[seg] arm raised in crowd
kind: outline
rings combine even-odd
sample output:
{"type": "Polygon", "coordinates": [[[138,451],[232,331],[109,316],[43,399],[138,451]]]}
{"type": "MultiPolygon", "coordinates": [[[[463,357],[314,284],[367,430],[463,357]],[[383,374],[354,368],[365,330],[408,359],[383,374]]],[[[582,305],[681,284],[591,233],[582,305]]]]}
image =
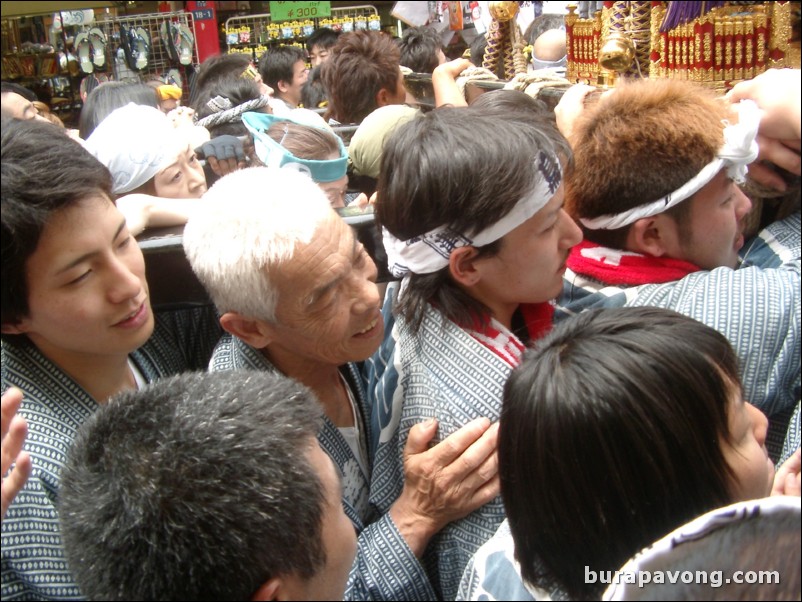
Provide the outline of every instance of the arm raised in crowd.
{"type": "Polygon", "coordinates": [[[432,74],[432,84],[435,97],[435,101],[436,107],[447,105],[456,106],[467,106],[468,104],[456,82],[457,77],[464,71],[474,65],[467,59],[459,58],[454,60],[444,63],[435,68],[432,74]]]}

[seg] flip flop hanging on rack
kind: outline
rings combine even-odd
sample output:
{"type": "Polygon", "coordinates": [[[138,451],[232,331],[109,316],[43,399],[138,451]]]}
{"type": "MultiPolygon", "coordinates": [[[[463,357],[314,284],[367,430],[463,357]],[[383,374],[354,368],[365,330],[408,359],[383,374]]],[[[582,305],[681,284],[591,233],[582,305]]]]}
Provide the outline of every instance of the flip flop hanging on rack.
{"type": "Polygon", "coordinates": [[[106,65],[106,58],[105,54],[107,41],[105,35],[101,29],[94,27],[89,30],[89,38],[92,49],[92,61],[95,67],[102,68],[106,65]]]}
{"type": "Polygon", "coordinates": [[[126,65],[135,72],[137,69],[136,64],[136,60],[134,56],[134,47],[132,44],[132,32],[122,24],[119,25],[120,33],[120,45],[124,53],[126,65]]]}
{"type": "Polygon", "coordinates": [[[117,49],[113,56],[114,58],[114,66],[113,70],[115,79],[122,81],[127,80],[139,79],[136,71],[131,69],[123,48],[122,47],[117,49]]]}
{"type": "Polygon", "coordinates": [[[84,73],[88,74],[92,73],[94,69],[92,61],[90,57],[90,50],[91,50],[89,37],[86,32],[79,32],[75,37],[74,43],[75,49],[78,55],[81,69],[84,73]]]}
{"type": "Polygon", "coordinates": [[[136,66],[139,71],[146,68],[148,64],[150,48],[150,36],[144,27],[137,27],[135,31],[136,39],[135,47],[136,49],[136,66]]]}
{"type": "Polygon", "coordinates": [[[173,26],[175,28],[177,36],[176,37],[177,44],[176,45],[180,64],[184,65],[188,65],[192,64],[193,53],[194,49],[194,36],[187,26],[182,24],[177,24],[173,26]]]}
{"type": "Polygon", "coordinates": [[[177,64],[179,63],[179,57],[174,40],[172,26],[172,24],[166,20],[162,22],[159,30],[160,32],[160,39],[165,53],[171,61],[177,64]]]}
{"type": "Polygon", "coordinates": [[[164,76],[165,83],[181,88],[183,87],[183,81],[179,70],[175,68],[171,68],[164,76]]]}

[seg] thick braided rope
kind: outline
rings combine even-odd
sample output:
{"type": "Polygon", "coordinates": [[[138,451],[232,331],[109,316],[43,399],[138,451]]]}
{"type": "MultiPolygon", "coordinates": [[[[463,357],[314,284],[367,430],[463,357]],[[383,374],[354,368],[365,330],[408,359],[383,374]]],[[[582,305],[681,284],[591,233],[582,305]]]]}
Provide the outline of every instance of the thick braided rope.
{"type": "MultiPolygon", "coordinates": [[[[195,125],[209,128],[221,124],[241,121],[241,116],[244,112],[253,111],[268,105],[269,101],[269,97],[265,95],[255,99],[250,100],[236,106],[230,106],[230,101],[228,101],[229,108],[225,108],[204,118],[197,121],[195,125]]],[[[214,107],[219,109],[226,106],[222,101],[229,100],[218,96],[211,100],[207,104],[210,108],[214,107]]]]}
{"type": "Polygon", "coordinates": [[[625,22],[626,18],[629,14],[629,1],[618,1],[614,2],[610,19],[610,33],[621,32],[625,29],[625,22]]]}
{"type": "Polygon", "coordinates": [[[502,25],[497,21],[493,19],[487,34],[487,45],[483,61],[483,67],[493,72],[497,72],[498,67],[503,51],[503,38],[502,25]]]}
{"type": "Polygon", "coordinates": [[[512,28],[515,23],[511,21],[506,21],[499,24],[499,33],[501,37],[501,41],[500,50],[504,74],[504,78],[508,80],[515,76],[515,70],[511,32],[512,28]]]}
{"type": "Polygon", "coordinates": [[[524,48],[526,45],[517,22],[513,22],[510,33],[512,42],[512,49],[514,65],[514,74],[527,73],[527,62],[524,53],[524,48]]]}
{"type": "Polygon", "coordinates": [[[515,73],[514,54],[511,40],[510,40],[509,35],[505,40],[504,47],[504,55],[503,53],[505,79],[509,80],[515,77],[515,73]]]}
{"type": "Polygon", "coordinates": [[[567,89],[571,84],[566,78],[556,73],[551,73],[546,70],[542,70],[539,74],[529,73],[522,73],[516,74],[514,78],[504,85],[504,89],[512,89],[522,91],[528,95],[536,98],[538,94],[543,88],[552,87],[563,87],[567,89]]]}
{"type": "Polygon", "coordinates": [[[628,73],[635,76],[643,75],[647,76],[649,72],[651,40],[651,2],[645,1],[631,1],[630,6],[630,12],[625,25],[626,33],[634,43],[635,49],[635,60],[628,73]]]}
{"type": "Polygon", "coordinates": [[[456,83],[463,97],[466,97],[466,87],[468,83],[475,81],[498,81],[498,77],[491,71],[483,67],[472,66],[464,70],[456,79],[456,83]]]}

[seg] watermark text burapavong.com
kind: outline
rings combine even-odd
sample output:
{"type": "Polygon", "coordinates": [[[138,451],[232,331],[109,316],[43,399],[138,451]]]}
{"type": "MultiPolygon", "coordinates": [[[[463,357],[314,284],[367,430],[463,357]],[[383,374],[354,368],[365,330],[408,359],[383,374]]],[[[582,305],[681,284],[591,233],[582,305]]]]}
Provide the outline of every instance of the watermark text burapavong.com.
{"type": "Polygon", "coordinates": [[[727,584],[780,584],[780,576],[778,571],[735,571],[729,576],[724,577],[724,572],[719,570],[707,571],[700,570],[692,571],[688,570],[682,571],[659,570],[651,571],[644,570],[632,571],[594,571],[585,565],[585,584],[591,584],[598,583],[607,585],[612,584],[637,584],[639,588],[649,584],[707,584],[714,588],[727,584]]]}

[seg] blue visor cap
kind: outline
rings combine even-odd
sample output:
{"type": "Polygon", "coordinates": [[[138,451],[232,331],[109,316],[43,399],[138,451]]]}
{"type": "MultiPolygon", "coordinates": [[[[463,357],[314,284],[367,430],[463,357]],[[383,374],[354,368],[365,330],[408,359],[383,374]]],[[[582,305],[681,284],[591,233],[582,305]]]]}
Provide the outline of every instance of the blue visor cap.
{"type": "Polygon", "coordinates": [[[267,167],[282,167],[289,164],[294,164],[299,167],[299,171],[308,172],[313,181],[320,183],[326,183],[338,180],[346,175],[348,155],[342,140],[334,132],[328,131],[337,141],[340,151],[340,158],[328,160],[318,160],[302,159],[294,155],[265,133],[273,123],[284,121],[307,127],[323,128],[290,118],[257,112],[245,112],[242,116],[242,121],[253,136],[256,155],[267,167]]]}

